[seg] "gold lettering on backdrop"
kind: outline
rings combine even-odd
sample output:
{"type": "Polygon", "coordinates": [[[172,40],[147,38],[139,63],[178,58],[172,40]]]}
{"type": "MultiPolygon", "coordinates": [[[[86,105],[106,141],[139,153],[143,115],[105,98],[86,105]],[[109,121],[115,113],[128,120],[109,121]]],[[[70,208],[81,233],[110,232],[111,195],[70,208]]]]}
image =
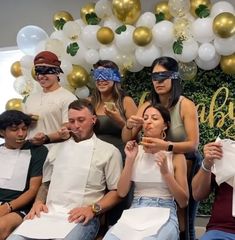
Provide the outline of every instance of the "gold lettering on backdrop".
{"type": "MultiPolygon", "coordinates": [[[[234,103],[229,101],[228,105],[226,105],[228,100],[229,94],[229,89],[225,87],[220,87],[214,94],[211,100],[211,102],[209,108],[209,113],[207,117],[206,116],[206,112],[207,110],[205,104],[201,103],[197,104],[197,108],[199,116],[199,121],[200,123],[204,123],[208,122],[208,123],[211,128],[215,127],[222,128],[226,120],[230,119],[235,121],[234,110],[234,103]],[[218,97],[220,97],[220,101],[221,101],[222,98],[222,102],[218,102],[218,97]],[[228,112],[223,112],[223,111],[227,111],[228,112]]],[[[235,127],[234,122],[225,130],[226,136],[233,138],[235,137],[234,135],[231,135],[234,130],[235,127]]]]}
{"type": "MultiPolygon", "coordinates": [[[[235,139],[235,120],[234,107],[235,101],[234,103],[234,98],[229,103],[229,89],[225,87],[222,87],[218,89],[217,90],[212,97],[209,107],[208,109],[204,103],[200,103],[196,106],[197,108],[199,118],[199,122],[204,124],[207,123],[211,128],[215,127],[220,128],[222,128],[227,120],[233,120],[232,124],[226,129],[224,130],[225,134],[227,137],[235,139]],[[209,112],[207,116],[207,114],[208,110],[209,112]]],[[[146,98],[146,92],[144,92],[141,97],[141,99],[139,103],[139,105],[143,104],[146,98]]]]}

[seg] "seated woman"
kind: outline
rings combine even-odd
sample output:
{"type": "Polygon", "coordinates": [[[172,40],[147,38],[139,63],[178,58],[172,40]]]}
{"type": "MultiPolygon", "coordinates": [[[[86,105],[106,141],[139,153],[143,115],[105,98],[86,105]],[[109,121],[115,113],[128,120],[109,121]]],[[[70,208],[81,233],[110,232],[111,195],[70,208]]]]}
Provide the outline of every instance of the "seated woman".
{"type": "MultiPolygon", "coordinates": [[[[128,239],[136,233],[136,237],[132,239],[142,239],[177,240],[179,236],[178,222],[176,212],[175,200],[181,208],[187,206],[189,194],[188,191],[186,162],[183,154],[173,154],[172,152],[160,151],[153,152],[146,147],[137,144],[135,140],[127,143],[125,148],[126,158],[126,162],[118,184],[118,193],[120,197],[124,197],[129,192],[132,180],[135,186],[134,191],[134,198],[132,204],[131,209],[125,211],[118,223],[108,231],[103,240],[127,239],[129,233],[128,239]],[[160,218],[162,221],[159,228],[152,225],[155,220],[159,222],[160,218]],[[140,237],[137,228],[142,229],[139,233],[143,234],[143,229],[147,229],[146,233],[140,237]],[[167,210],[168,212],[164,222],[162,216],[166,214],[167,210]],[[145,226],[140,225],[142,220],[145,226]],[[134,218],[134,224],[131,223],[134,218]],[[155,213],[160,210],[159,214],[155,213]],[[148,207],[151,207],[150,212],[148,207]],[[152,231],[149,230],[152,226],[152,231]],[[126,235],[123,235],[124,231],[126,235]]],[[[169,111],[159,104],[147,106],[143,113],[143,126],[144,136],[141,141],[144,142],[146,137],[151,137],[164,139],[170,123],[170,118],[169,111]]]]}

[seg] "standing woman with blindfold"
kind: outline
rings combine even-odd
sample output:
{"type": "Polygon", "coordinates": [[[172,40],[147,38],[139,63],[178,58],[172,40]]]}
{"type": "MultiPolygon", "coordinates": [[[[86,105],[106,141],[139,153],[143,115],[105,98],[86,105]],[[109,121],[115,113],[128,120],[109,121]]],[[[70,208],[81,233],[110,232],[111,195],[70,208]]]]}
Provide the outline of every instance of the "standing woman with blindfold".
{"type": "MultiPolygon", "coordinates": [[[[160,57],[153,62],[152,67],[152,80],[153,86],[149,98],[138,110],[137,114],[130,117],[122,131],[122,137],[125,142],[131,139],[135,139],[142,128],[143,123],[143,119],[142,117],[144,110],[148,105],[160,103],[170,111],[171,121],[171,125],[165,140],[153,138],[145,137],[142,138],[142,144],[151,151],[157,151],[161,150],[172,151],[175,153],[184,153],[187,161],[188,178],[190,191],[191,189],[191,182],[192,176],[196,174],[196,170],[200,165],[201,157],[197,150],[199,142],[199,128],[197,111],[194,103],[187,98],[181,95],[181,90],[180,79],[178,71],[178,65],[177,61],[169,57],[160,57]]],[[[194,224],[195,215],[196,215],[197,204],[193,199],[191,194],[188,207],[189,215],[187,218],[187,211],[183,209],[178,212],[179,216],[179,221],[181,233],[181,240],[186,239],[195,240],[194,224]],[[189,230],[190,238],[188,235],[188,228],[189,230]]]]}
{"type": "MultiPolygon", "coordinates": [[[[94,89],[90,99],[95,109],[97,117],[97,122],[95,128],[95,133],[100,139],[115,145],[121,152],[124,160],[124,144],[122,140],[121,135],[122,129],[126,123],[127,119],[137,112],[137,108],[135,103],[133,99],[127,95],[121,87],[121,78],[118,66],[113,62],[109,60],[100,60],[94,65],[94,69],[92,72],[93,77],[95,81],[95,89],[94,89]]],[[[117,206],[117,208],[113,210],[108,220],[110,225],[113,225],[121,215],[121,211],[123,207],[117,206]]]]}
{"type": "Polygon", "coordinates": [[[60,66],[61,63],[58,58],[55,54],[49,51],[43,51],[36,55],[34,59],[35,72],[36,76],[36,81],[41,85],[41,89],[34,93],[31,93],[26,99],[24,105],[24,112],[30,115],[34,123],[30,126],[28,136],[34,144],[47,144],[51,142],[61,141],[61,137],[58,131],[59,129],[68,122],[67,115],[68,117],[68,105],[73,101],[77,99],[75,95],[60,86],[59,81],[59,74],[63,72],[60,66]]]}

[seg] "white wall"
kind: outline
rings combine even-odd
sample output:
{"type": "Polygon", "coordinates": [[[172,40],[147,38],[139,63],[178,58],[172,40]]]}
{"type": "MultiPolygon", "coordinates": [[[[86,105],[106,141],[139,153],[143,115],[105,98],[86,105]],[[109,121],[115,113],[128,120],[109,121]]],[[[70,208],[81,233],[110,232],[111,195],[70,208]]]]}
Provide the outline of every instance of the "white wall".
{"type": "MultiPolygon", "coordinates": [[[[74,19],[78,19],[80,16],[80,11],[81,7],[88,3],[94,3],[99,0],[1,0],[0,5],[0,21],[1,25],[0,32],[1,35],[0,40],[0,48],[3,47],[16,46],[16,36],[19,30],[23,27],[29,25],[34,25],[38,26],[42,28],[49,34],[53,32],[53,26],[52,22],[53,16],[56,12],[63,10],[70,12],[73,15],[74,19]]],[[[155,4],[161,0],[141,0],[142,8],[142,12],[153,11],[155,4]]],[[[225,0],[231,3],[235,6],[235,0],[225,0]]],[[[211,2],[217,2],[220,0],[211,0],[211,2]]]]}

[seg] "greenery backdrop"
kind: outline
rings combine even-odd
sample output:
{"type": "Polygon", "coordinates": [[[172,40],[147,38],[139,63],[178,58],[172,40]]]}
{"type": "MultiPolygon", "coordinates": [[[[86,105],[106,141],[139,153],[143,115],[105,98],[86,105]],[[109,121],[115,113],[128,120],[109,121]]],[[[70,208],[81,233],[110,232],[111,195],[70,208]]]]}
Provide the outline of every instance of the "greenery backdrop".
{"type": "MultiPolygon", "coordinates": [[[[229,102],[233,107],[233,111],[232,116],[235,116],[234,112],[235,100],[235,75],[232,76],[224,73],[222,71],[218,66],[217,68],[209,71],[198,69],[197,77],[193,80],[182,81],[183,95],[191,99],[196,105],[200,103],[204,103],[206,107],[208,113],[212,98],[217,89],[221,87],[225,87],[229,89],[229,95],[226,102],[220,110],[226,114],[228,111],[229,102]]],[[[152,86],[151,77],[151,68],[145,68],[141,71],[135,73],[127,71],[124,75],[122,84],[127,93],[134,98],[137,104],[138,104],[140,100],[143,93],[151,90],[152,86]]],[[[199,149],[202,153],[202,147],[207,143],[215,140],[218,135],[222,138],[227,137],[225,132],[228,127],[232,125],[232,129],[230,133],[232,132],[233,140],[235,140],[235,129],[234,120],[226,118],[223,127],[215,127],[211,128],[208,123],[200,123],[200,142],[199,149]]],[[[213,194],[211,194],[208,199],[200,203],[198,211],[199,214],[207,215],[210,214],[211,207],[211,203],[213,200],[213,194]]],[[[216,99],[216,105],[219,106],[225,101],[225,97],[219,95],[216,99]]],[[[214,126],[216,126],[221,116],[217,115],[214,120],[214,126]]]]}

